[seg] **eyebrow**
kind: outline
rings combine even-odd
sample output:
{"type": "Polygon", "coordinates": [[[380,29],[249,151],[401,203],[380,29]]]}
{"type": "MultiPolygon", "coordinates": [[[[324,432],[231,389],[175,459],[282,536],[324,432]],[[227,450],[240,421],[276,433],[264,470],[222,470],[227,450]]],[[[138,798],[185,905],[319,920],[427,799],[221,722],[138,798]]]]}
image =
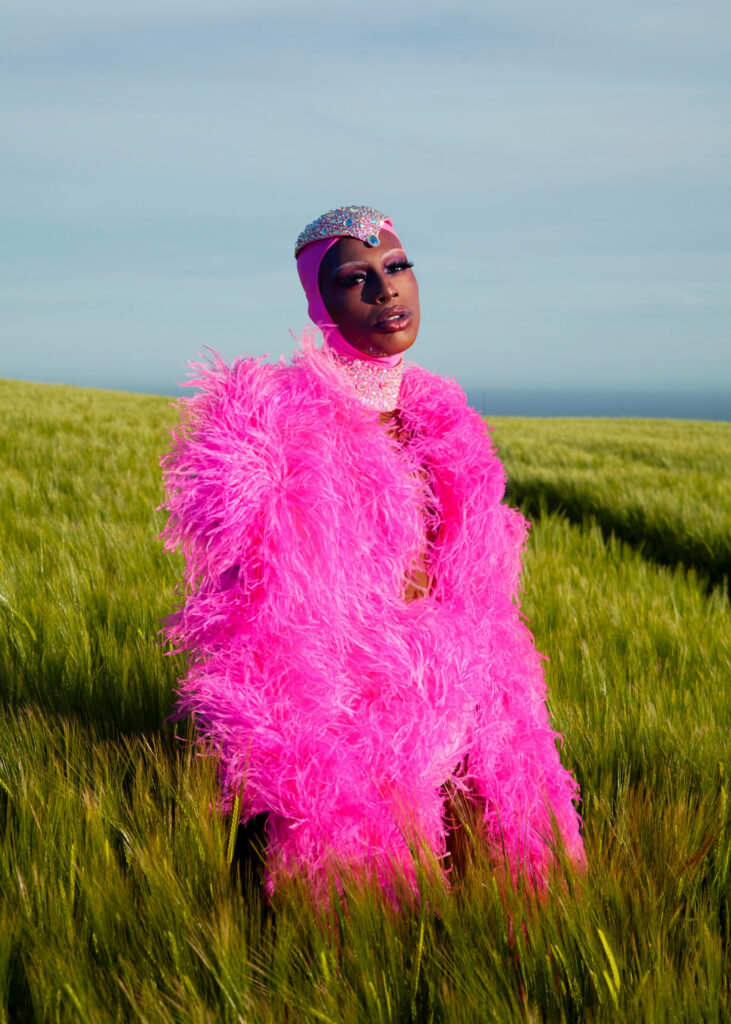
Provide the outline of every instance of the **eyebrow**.
{"type": "MultiPolygon", "coordinates": [[[[332,273],[336,274],[348,267],[360,267],[367,266],[366,261],[356,261],[350,261],[340,264],[339,263],[332,273]]],[[[401,253],[406,256],[404,247],[395,247],[383,254],[382,259],[386,259],[395,253],[401,253]]]]}

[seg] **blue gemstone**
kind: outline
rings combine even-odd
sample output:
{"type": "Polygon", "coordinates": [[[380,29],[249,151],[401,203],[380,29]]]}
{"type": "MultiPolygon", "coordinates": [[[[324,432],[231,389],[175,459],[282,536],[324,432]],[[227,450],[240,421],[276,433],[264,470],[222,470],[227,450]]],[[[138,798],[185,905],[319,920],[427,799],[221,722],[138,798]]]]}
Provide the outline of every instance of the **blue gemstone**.
{"type": "Polygon", "coordinates": [[[353,222],[352,218],[349,217],[344,220],[344,226],[349,227],[353,226],[353,222]]]}
{"type": "Polygon", "coordinates": [[[366,240],[367,244],[373,247],[379,246],[379,241],[378,236],[374,234],[370,234],[366,240]]]}

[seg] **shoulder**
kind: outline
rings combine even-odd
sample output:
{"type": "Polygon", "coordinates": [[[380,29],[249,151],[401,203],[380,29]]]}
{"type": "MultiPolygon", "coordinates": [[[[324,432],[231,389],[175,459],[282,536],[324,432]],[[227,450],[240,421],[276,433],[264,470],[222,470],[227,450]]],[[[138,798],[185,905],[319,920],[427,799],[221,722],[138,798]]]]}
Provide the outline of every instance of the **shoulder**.
{"type": "Polygon", "coordinates": [[[455,379],[441,376],[412,364],[406,368],[402,385],[400,405],[406,417],[415,427],[440,436],[452,433],[469,436],[473,441],[477,438],[491,446],[490,429],[482,416],[467,403],[465,392],[455,379]]]}
{"type": "Polygon", "coordinates": [[[353,405],[350,393],[328,354],[315,346],[313,336],[305,334],[300,340],[301,348],[288,363],[282,358],[276,363],[267,362],[263,357],[239,357],[229,362],[212,350],[207,361],[191,362],[187,386],[196,390],[194,395],[182,399],[179,404],[183,421],[190,427],[214,422],[222,430],[247,430],[254,426],[269,430],[284,429],[299,418],[332,417],[334,407],[344,403],[353,405]]]}
{"type": "Polygon", "coordinates": [[[179,403],[182,422],[172,429],[172,446],[161,459],[169,520],[164,534],[169,547],[182,546],[188,556],[190,579],[201,575],[215,579],[230,568],[262,529],[262,523],[280,523],[283,503],[297,505],[299,519],[317,487],[317,478],[325,481],[319,492],[328,498],[327,467],[336,463],[338,399],[329,368],[313,350],[302,353],[291,362],[270,363],[250,356],[228,363],[213,351],[207,361],[193,364],[189,384],[197,392],[179,403]]]}
{"type": "Polygon", "coordinates": [[[491,435],[491,430],[483,416],[468,404],[464,391],[455,380],[442,377],[416,366],[409,366],[404,376],[401,398],[402,419],[413,440],[414,450],[424,463],[430,465],[435,476],[449,487],[453,494],[461,494],[464,500],[491,508],[501,502],[505,488],[505,470],[497,454],[491,435]]]}

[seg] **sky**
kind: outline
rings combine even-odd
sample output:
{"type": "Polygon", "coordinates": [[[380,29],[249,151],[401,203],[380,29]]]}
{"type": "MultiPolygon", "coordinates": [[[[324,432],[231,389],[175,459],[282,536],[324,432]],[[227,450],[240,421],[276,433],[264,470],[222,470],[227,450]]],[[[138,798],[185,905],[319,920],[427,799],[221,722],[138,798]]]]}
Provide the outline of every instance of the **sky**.
{"type": "Polygon", "coordinates": [[[731,389],[731,5],[725,0],[615,0],[612,4],[583,0],[422,0],[351,5],[327,0],[131,0],[112,5],[93,0],[0,0],[0,376],[170,393],[205,345],[226,355],[290,355],[308,318],[293,259],[293,242],[304,225],[329,208],[356,202],[390,214],[415,268],[421,289],[422,324],[414,360],[475,388],[731,389]]]}

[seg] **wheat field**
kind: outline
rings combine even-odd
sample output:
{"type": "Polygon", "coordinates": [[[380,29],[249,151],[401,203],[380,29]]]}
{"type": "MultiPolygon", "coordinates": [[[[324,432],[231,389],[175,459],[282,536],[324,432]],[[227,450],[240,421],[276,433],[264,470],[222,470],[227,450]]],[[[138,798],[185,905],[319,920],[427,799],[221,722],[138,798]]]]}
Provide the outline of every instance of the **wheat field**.
{"type": "Polygon", "coordinates": [[[564,740],[562,759],[581,782],[588,869],[583,879],[561,872],[542,901],[499,883],[478,843],[461,881],[449,892],[424,868],[421,899],[394,904],[355,881],[327,911],[317,912],[296,881],[277,892],[270,908],[259,898],[255,856],[241,857],[242,838],[217,811],[215,766],[187,741],[188,727],[167,722],[182,662],[159,648],[159,624],[175,605],[181,565],[157,540],[164,521],[158,463],[177,413],[164,398],[0,380],[0,893],[0,1021],[297,1022],[725,1021],[731,1018],[729,987],[731,843],[729,803],[731,626],[728,598],[731,424],[664,421],[499,419],[494,435],[508,471],[510,497],[535,521],[525,559],[523,609],[547,662],[550,709],[564,740]]]}

